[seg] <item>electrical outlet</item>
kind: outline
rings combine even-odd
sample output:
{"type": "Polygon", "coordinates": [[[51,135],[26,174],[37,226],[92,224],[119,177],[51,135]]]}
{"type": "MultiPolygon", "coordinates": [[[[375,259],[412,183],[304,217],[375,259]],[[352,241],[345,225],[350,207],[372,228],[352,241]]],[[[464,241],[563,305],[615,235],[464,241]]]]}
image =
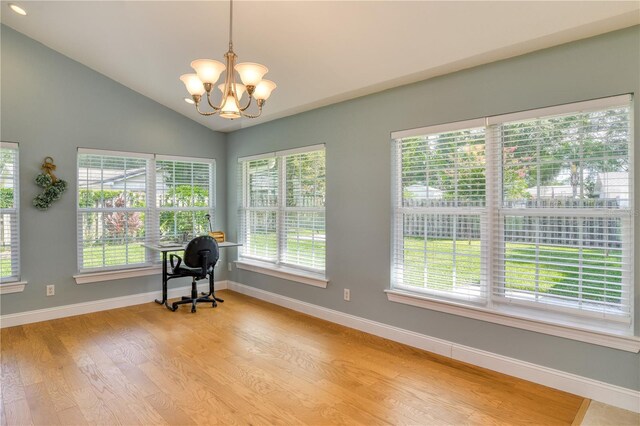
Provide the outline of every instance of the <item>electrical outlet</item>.
{"type": "Polygon", "coordinates": [[[228,262],[228,264],[227,268],[229,272],[232,272],[232,263],[230,262],[228,262]]]}
{"type": "Polygon", "coordinates": [[[344,300],[346,301],[350,301],[350,290],[348,289],[344,289],[344,300]]]}
{"type": "Polygon", "coordinates": [[[55,285],[47,285],[46,288],[46,295],[49,296],[54,296],[55,294],[55,285]]]}

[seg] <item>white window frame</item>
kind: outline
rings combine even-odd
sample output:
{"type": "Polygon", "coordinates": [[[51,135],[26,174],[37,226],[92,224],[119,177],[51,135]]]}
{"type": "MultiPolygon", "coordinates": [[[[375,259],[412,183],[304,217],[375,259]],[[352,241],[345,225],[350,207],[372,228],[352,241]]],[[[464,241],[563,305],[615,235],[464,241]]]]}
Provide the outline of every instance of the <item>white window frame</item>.
{"type": "Polygon", "coordinates": [[[17,289],[16,285],[20,284],[21,288],[16,291],[22,291],[24,288],[24,283],[20,281],[21,274],[20,265],[21,267],[20,250],[20,192],[19,149],[19,144],[14,142],[6,142],[2,141],[1,144],[3,149],[15,150],[15,161],[13,173],[13,207],[9,209],[2,209],[2,214],[13,214],[15,219],[10,234],[17,237],[11,239],[11,251],[17,255],[11,257],[12,275],[5,277],[0,277],[1,284],[5,287],[5,291],[0,291],[1,293],[16,292],[8,290],[8,286],[3,285],[12,283],[12,290],[17,289]]]}
{"type": "Polygon", "coordinates": [[[326,265],[324,270],[315,269],[295,264],[283,262],[284,250],[282,243],[284,230],[284,219],[287,212],[295,211],[326,212],[326,207],[304,208],[286,207],[285,183],[286,179],[286,165],[284,160],[291,155],[324,150],[326,162],[326,149],[325,144],[314,145],[287,150],[242,157],[238,158],[239,175],[238,179],[239,187],[240,215],[239,234],[241,242],[246,241],[247,235],[243,234],[248,227],[249,216],[245,212],[252,211],[267,211],[276,213],[276,233],[277,237],[276,260],[272,262],[246,253],[246,249],[240,246],[239,259],[235,264],[241,269],[257,272],[318,287],[326,288],[328,281],[326,277],[326,265]],[[278,204],[274,207],[250,207],[246,163],[253,160],[258,160],[268,158],[275,158],[278,163],[278,204]]]}
{"type": "MultiPolygon", "coordinates": [[[[481,301],[456,300],[429,292],[412,291],[394,284],[392,275],[391,289],[385,290],[390,301],[412,305],[487,321],[574,339],[634,352],[640,351],[640,338],[634,335],[634,316],[633,293],[629,299],[631,304],[630,321],[620,322],[601,314],[588,315],[584,312],[552,306],[541,306],[512,300],[506,301],[492,295],[481,301]]],[[[503,207],[501,203],[501,177],[493,174],[501,169],[495,165],[500,159],[499,151],[500,141],[494,140],[492,128],[503,122],[530,119],[566,113],[578,113],[625,105],[630,105],[630,128],[631,136],[629,145],[630,181],[629,208],[624,211],[609,213],[601,210],[585,209],[569,212],[575,216],[612,214],[630,222],[628,226],[633,231],[633,217],[628,213],[634,211],[633,175],[634,171],[633,134],[633,104],[631,94],[600,99],[489,117],[482,119],[486,128],[486,169],[488,222],[487,249],[487,281],[485,293],[491,295],[496,284],[494,274],[496,251],[493,241],[497,232],[502,232],[501,219],[513,209],[503,207]]],[[[393,132],[390,137],[394,142],[402,138],[470,128],[477,124],[477,119],[463,122],[432,126],[417,129],[393,132]]],[[[399,173],[394,173],[392,206],[394,210],[394,226],[397,219],[398,204],[397,200],[400,182],[399,173]]],[[[632,273],[622,277],[624,286],[634,292],[632,273]]],[[[396,238],[403,237],[393,230],[392,261],[392,271],[396,238]]],[[[634,243],[632,234],[628,240],[631,244],[629,258],[633,259],[634,243]]],[[[393,166],[397,172],[401,166],[394,156],[393,166]]],[[[554,214],[546,211],[532,213],[549,214],[554,214]]],[[[517,213],[527,215],[531,210],[517,213]]]]}
{"type": "MultiPolygon", "coordinates": [[[[202,158],[120,151],[113,151],[96,149],[78,148],[77,157],[83,154],[135,158],[142,158],[147,160],[146,208],[140,209],[119,209],[123,211],[145,211],[145,245],[157,244],[160,238],[159,219],[159,213],[163,211],[180,211],[205,210],[211,214],[212,224],[215,224],[216,200],[216,174],[215,159],[202,158]],[[156,197],[157,161],[197,162],[210,165],[209,198],[209,206],[193,208],[172,208],[158,207],[156,197]]],[[[117,265],[108,267],[90,268],[82,268],[82,250],[81,240],[82,228],[80,219],[82,213],[90,212],[96,209],[79,208],[79,187],[76,193],[77,227],[78,240],[77,254],[77,262],[78,274],[74,276],[76,283],[81,284],[156,274],[161,271],[158,267],[159,257],[157,252],[147,248],[145,252],[145,263],[133,265],[117,265]]]]}

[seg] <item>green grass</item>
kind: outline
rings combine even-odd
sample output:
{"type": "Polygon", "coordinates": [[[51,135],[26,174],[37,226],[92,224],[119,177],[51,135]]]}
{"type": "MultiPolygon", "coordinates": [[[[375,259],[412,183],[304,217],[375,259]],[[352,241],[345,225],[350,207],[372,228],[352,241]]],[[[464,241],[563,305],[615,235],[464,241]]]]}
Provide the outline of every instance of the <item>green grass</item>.
{"type": "Polygon", "coordinates": [[[10,255],[11,257],[11,249],[7,246],[3,246],[0,250],[0,256],[2,256],[0,259],[0,277],[9,277],[13,275],[11,260],[10,255]]]}
{"type": "Polygon", "coordinates": [[[85,246],[83,252],[83,268],[87,269],[94,268],[146,263],[146,250],[141,243],[129,244],[127,252],[127,247],[123,245],[112,244],[103,246],[99,245],[85,246]]]}
{"type": "Polygon", "coordinates": [[[12,274],[11,259],[0,259],[0,276],[4,277],[5,276],[10,277],[12,274]]]}
{"type": "MultiPolygon", "coordinates": [[[[545,294],[571,297],[576,292],[582,278],[583,299],[618,303],[621,296],[621,250],[583,249],[581,254],[579,248],[546,246],[540,246],[536,258],[535,245],[529,244],[506,243],[506,257],[511,260],[504,262],[504,273],[507,289],[534,290],[530,283],[538,278],[537,292],[545,294]],[[581,272],[578,265],[581,256],[583,267],[581,272]],[[604,281],[598,283],[591,281],[604,281]]],[[[418,287],[448,291],[454,287],[471,287],[479,285],[481,273],[480,241],[456,241],[456,266],[455,271],[452,252],[453,244],[451,240],[426,240],[418,237],[404,237],[404,283],[418,287]]]]}
{"type": "MultiPolygon", "coordinates": [[[[125,245],[111,245],[104,246],[104,253],[102,245],[86,246],[83,252],[83,268],[88,269],[92,268],[107,267],[140,263],[145,263],[145,248],[140,244],[130,244],[128,250],[128,256],[124,255],[125,245]]],[[[289,261],[308,267],[320,269],[324,268],[323,257],[317,255],[325,251],[325,241],[310,241],[311,233],[302,235],[303,239],[298,239],[293,236],[287,239],[287,249],[286,254],[289,261]],[[316,260],[315,264],[309,261],[310,254],[316,252],[316,257],[323,260],[316,260]]],[[[252,255],[265,257],[265,253],[275,253],[277,237],[274,233],[254,235],[252,239],[252,244],[245,247],[252,255]]]]}
{"type": "MultiPolygon", "coordinates": [[[[315,241],[311,239],[312,235],[311,231],[305,230],[301,230],[297,233],[292,229],[292,233],[287,236],[285,257],[286,256],[288,262],[312,268],[320,269],[324,269],[325,241],[316,239],[315,241]],[[312,257],[316,259],[315,263],[309,261],[312,257]]],[[[249,243],[245,245],[244,252],[250,255],[261,257],[275,256],[277,248],[277,235],[274,233],[266,233],[264,234],[253,234],[249,243]]]]}
{"type": "MultiPolygon", "coordinates": [[[[542,294],[572,296],[582,277],[583,299],[619,303],[621,295],[621,250],[583,249],[581,254],[578,248],[541,246],[538,252],[538,264],[535,259],[535,246],[530,244],[507,243],[506,254],[511,260],[504,263],[504,274],[508,289],[532,290],[526,282],[538,278],[537,291],[542,294]],[[578,265],[581,256],[583,267],[581,272],[578,265]]],[[[404,246],[404,283],[412,286],[447,291],[454,287],[479,287],[481,271],[480,245],[478,241],[457,241],[456,246],[456,268],[454,269],[451,240],[426,240],[418,237],[405,237],[404,246]]],[[[103,246],[89,246],[84,249],[84,268],[145,263],[145,248],[140,244],[131,244],[126,257],[123,245],[106,245],[103,264],[103,246]]],[[[311,264],[306,257],[315,251],[318,255],[326,250],[324,241],[301,239],[290,236],[287,240],[287,258],[304,266],[323,268],[323,264],[311,264]]],[[[266,253],[275,253],[277,237],[275,233],[253,235],[251,244],[244,248],[251,254],[262,256],[266,253]]],[[[10,259],[1,259],[0,264],[1,271],[10,271],[10,259]]]]}

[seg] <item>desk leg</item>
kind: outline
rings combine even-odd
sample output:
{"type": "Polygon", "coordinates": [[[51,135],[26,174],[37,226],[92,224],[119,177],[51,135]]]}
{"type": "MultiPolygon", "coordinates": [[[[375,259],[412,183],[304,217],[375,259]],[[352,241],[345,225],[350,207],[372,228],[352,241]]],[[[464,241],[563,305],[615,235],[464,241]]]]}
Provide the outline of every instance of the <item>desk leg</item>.
{"type": "Polygon", "coordinates": [[[167,252],[163,250],[162,255],[162,299],[161,301],[157,299],[155,301],[156,303],[165,305],[168,309],[174,311],[174,309],[167,304],[168,297],[167,292],[168,294],[167,285],[168,281],[167,262],[167,252]]]}

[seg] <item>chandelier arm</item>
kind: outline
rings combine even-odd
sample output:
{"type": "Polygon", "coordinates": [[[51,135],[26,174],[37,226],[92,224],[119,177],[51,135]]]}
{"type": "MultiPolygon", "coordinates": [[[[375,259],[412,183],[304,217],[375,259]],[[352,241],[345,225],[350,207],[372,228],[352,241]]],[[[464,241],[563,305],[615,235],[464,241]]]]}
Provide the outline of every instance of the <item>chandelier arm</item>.
{"type": "Polygon", "coordinates": [[[207,92],[207,101],[210,107],[214,109],[214,112],[219,112],[221,109],[221,107],[217,107],[212,104],[210,97],[210,92],[207,92]]]}
{"type": "Polygon", "coordinates": [[[262,107],[259,107],[258,112],[258,113],[254,115],[244,113],[240,114],[244,117],[249,118],[257,118],[261,115],[262,111],[262,107]]]}
{"type": "Polygon", "coordinates": [[[244,108],[240,108],[240,111],[243,112],[247,110],[250,106],[252,104],[252,100],[253,98],[250,94],[247,104],[244,108]]]}
{"type": "Polygon", "coordinates": [[[215,111],[211,112],[202,111],[199,109],[199,105],[197,103],[196,108],[197,112],[201,115],[206,116],[211,116],[217,114],[218,114],[219,111],[215,111]]]}

